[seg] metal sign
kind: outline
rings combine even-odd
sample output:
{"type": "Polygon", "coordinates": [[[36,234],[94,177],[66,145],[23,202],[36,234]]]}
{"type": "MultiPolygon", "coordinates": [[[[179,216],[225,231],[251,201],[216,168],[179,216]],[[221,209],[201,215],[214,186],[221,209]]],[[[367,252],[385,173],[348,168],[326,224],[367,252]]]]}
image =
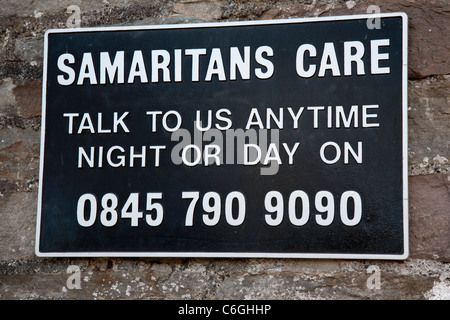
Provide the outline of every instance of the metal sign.
{"type": "Polygon", "coordinates": [[[37,221],[36,254],[42,256],[280,257],[320,258],[405,259],[408,254],[407,155],[407,17],[403,13],[389,14],[228,23],[49,30],[45,36],[40,184],[37,221]]]}

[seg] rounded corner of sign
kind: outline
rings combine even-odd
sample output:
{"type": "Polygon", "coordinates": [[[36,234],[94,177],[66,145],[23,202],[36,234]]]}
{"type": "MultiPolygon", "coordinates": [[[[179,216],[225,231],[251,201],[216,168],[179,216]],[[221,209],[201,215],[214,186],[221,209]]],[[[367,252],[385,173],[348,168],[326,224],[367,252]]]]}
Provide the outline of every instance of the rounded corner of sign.
{"type": "Polygon", "coordinates": [[[408,30],[407,32],[408,26],[408,16],[406,12],[398,12],[399,17],[401,18],[404,30],[404,34],[406,39],[404,40],[407,41],[407,36],[408,30]]]}
{"type": "Polygon", "coordinates": [[[36,247],[35,250],[35,255],[38,257],[43,258],[41,257],[46,257],[46,254],[42,252],[41,252],[39,247],[36,247]]]}
{"type": "Polygon", "coordinates": [[[409,250],[405,250],[403,254],[401,254],[398,256],[398,260],[407,260],[409,257],[409,250]]]}
{"type": "Polygon", "coordinates": [[[53,33],[56,33],[58,29],[47,29],[44,34],[44,39],[48,39],[48,36],[53,33]]]}
{"type": "Polygon", "coordinates": [[[408,20],[408,16],[406,12],[398,12],[398,15],[405,21],[407,21],[408,20]]]}
{"type": "Polygon", "coordinates": [[[38,238],[37,237],[35,246],[35,250],[34,252],[36,256],[40,258],[50,257],[53,255],[49,252],[46,252],[41,250],[41,245],[38,238]]]}

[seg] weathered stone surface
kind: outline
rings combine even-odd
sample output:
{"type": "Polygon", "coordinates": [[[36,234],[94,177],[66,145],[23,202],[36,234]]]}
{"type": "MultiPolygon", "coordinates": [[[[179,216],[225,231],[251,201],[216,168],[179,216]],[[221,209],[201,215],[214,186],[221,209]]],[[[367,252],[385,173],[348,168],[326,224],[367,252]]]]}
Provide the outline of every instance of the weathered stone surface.
{"type": "Polygon", "coordinates": [[[150,25],[171,24],[180,24],[195,23],[199,23],[203,21],[199,19],[199,18],[191,16],[187,16],[182,14],[174,14],[167,17],[146,18],[138,21],[129,22],[121,24],[119,25],[150,25]]]}
{"type": "Polygon", "coordinates": [[[204,21],[208,21],[212,19],[217,20],[222,18],[222,12],[221,8],[220,1],[214,0],[209,0],[205,1],[201,0],[182,0],[175,3],[173,8],[176,13],[182,14],[188,16],[193,16],[198,18],[204,21]]]}
{"type": "Polygon", "coordinates": [[[14,95],[15,93],[16,98],[18,111],[18,115],[25,118],[31,118],[36,117],[41,115],[42,87],[42,83],[38,81],[31,82],[25,82],[17,86],[13,90],[14,95]]]}
{"type": "Polygon", "coordinates": [[[448,289],[450,278],[449,264],[417,259],[401,263],[377,261],[340,261],[284,259],[244,259],[234,260],[210,259],[163,259],[159,261],[148,259],[49,259],[35,262],[15,260],[0,264],[0,299],[96,299],[101,300],[124,299],[187,299],[191,300],[220,299],[279,299],[283,300],[374,299],[449,299],[448,289]],[[377,288],[370,286],[372,273],[370,266],[376,270],[380,284],[377,288]],[[79,283],[75,288],[73,284],[74,270],[78,270],[79,283]]]}
{"type": "MultiPolygon", "coordinates": [[[[37,194],[34,192],[19,192],[11,193],[7,192],[6,194],[2,193],[0,195],[1,206],[0,217],[0,238],[1,246],[0,255],[2,261],[21,259],[32,257],[34,253],[34,245],[36,217],[35,213],[37,206],[37,194]]],[[[0,189],[2,184],[0,179],[0,189]]]]}
{"type": "Polygon", "coordinates": [[[450,174],[435,174],[410,177],[409,189],[410,199],[410,247],[411,257],[419,258],[434,259],[442,261],[450,262],[450,174]]]}
{"type": "Polygon", "coordinates": [[[15,127],[0,129],[0,181],[7,180],[16,184],[18,190],[28,190],[35,185],[37,180],[39,167],[40,132],[32,129],[23,129],[15,127]]]}
{"type": "Polygon", "coordinates": [[[450,77],[448,76],[430,78],[420,81],[409,81],[408,108],[408,115],[409,161],[412,174],[440,172],[447,172],[450,166],[449,160],[450,158],[450,77]]]}
{"type": "Polygon", "coordinates": [[[43,58],[44,38],[40,36],[34,37],[20,38],[15,41],[15,49],[14,53],[17,58],[22,61],[28,62],[32,65],[37,65],[41,62],[43,58]]]}
{"type": "Polygon", "coordinates": [[[11,78],[5,78],[7,79],[0,80],[0,116],[6,115],[17,114],[15,97],[12,90],[14,89],[16,85],[13,82],[11,78]]]}
{"type": "MultiPolygon", "coordinates": [[[[41,0],[39,1],[29,0],[17,2],[6,0],[0,2],[2,9],[0,12],[0,17],[15,15],[22,17],[31,17],[38,19],[43,17],[49,13],[54,14],[55,12],[64,13],[69,6],[74,5],[79,6],[84,11],[97,10],[101,10],[107,7],[116,7],[124,9],[136,5],[148,5],[148,0],[92,0],[88,1],[76,0],[41,0]]],[[[152,2],[161,4],[163,1],[157,0],[153,0],[152,2]]],[[[169,4],[171,0],[163,0],[169,4]]]]}

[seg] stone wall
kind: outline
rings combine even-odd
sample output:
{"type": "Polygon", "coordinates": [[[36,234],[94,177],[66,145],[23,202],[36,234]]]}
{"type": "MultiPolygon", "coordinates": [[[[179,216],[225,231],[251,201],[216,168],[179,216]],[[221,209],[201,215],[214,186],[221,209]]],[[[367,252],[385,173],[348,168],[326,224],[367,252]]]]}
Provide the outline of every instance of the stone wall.
{"type": "Polygon", "coordinates": [[[152,0],[105,0],[11,1],[0,1],[0,132],[0,299],[450,299],[450,139],[450,8],[448,0],[392,0],[388,1],[298,0],[289,1],[253,0],[152,0]],[[271,259],[80,258],[38,258],[34,253],[39,166],[43,34],[49,28],[64,28],[78,22],[81,27],[221,21],[272,19],[341,15],[366,13],[369,5],[376,5],[384,12],[405,11],[409,17],[409,87],[408,91],[410,256],[406,261],[271,259]],[[80,9],[80,20],[75,20],[68,8],[73,4],[80,9]]]}

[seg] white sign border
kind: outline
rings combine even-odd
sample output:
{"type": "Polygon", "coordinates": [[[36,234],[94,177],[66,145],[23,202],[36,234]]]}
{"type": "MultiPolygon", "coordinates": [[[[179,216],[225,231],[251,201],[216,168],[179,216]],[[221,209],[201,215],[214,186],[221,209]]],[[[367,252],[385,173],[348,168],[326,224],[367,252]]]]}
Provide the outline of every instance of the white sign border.
{"type": "Polygon", "coordinates": [[[249,21],[179,24],[136,26],[121,26],[65,29],[52,29],[45,32],[44,40],[42,99],[40,158],[38,199],[36,225],[35,254],[39,257],[154,257],[219,258],[296,258],[319,259],[365,259],[388,260],[406,260],[409,255],[408,181],[408,126],[407,119],[408,93],[407,89],[408,83],[408,20],[406,13],[400,12],[387,13],[325,17],[249,21]],[[44,161],[46,101],[48,42],[48,35],[54,33],[96,32],[103,31],[174,29],[220,27],[266,25],[335,21],[355,20],[379,18],[387,18],[389,17],[402,17],[402,23],[402,143],[403,147],[402,151],[403,203],[403,238],[404,246],[403,254],[339,254],[317,253],[276,253],[254,252],[125,252],[40,252],[39,248],[42,204],[42,188],[44,161]]]}

